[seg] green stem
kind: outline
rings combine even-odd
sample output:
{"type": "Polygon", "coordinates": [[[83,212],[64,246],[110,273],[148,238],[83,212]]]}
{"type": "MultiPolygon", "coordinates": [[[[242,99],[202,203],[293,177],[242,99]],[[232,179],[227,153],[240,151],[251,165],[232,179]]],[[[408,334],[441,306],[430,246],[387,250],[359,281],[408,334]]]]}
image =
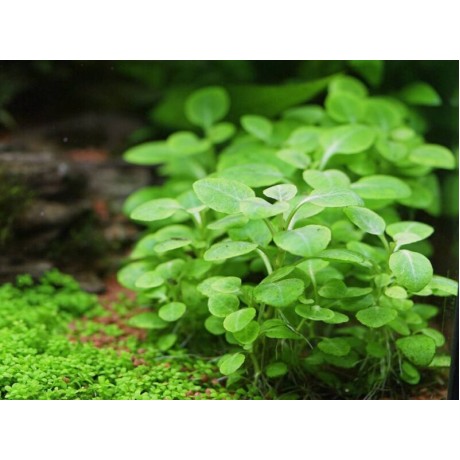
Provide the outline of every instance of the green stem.
{"type": "Polygon", "coordinates": [[[265,266],[268,274],[269,276],[273,271],[273,270],[272,266],[268,257],[261,249],[257,248],[256,251],[259,255],[264,263],[265,266]]]}

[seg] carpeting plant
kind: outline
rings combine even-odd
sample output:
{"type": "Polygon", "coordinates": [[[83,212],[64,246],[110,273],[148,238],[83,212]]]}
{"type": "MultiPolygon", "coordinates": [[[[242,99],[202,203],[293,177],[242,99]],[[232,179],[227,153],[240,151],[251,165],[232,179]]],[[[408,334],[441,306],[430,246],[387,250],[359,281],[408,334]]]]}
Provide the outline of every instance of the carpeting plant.
{"type": "Polygon", "coordinates": [[[437,352],[446,342],[441,332],[429,326],[438,309],[430,303],[431,297],[457,295],[457,282],[433,274],[428,239],[435,229],[413,219],[417,209],[436,216],[440,208],[439,182],[433,170],[455,168],[453,153],[443,146],[426,143],[417,128],[420,124],[409,108],[397,99],[370,96],[362,82],[344,75],[331,80],[324,106],[312,105],[291,108],[274,121],[256,114],[241,117],[241,129],[223,120],[231,104],[223,88],[211,87],[194,92],[185,103],[185,114],[190,122],[201,129],[203,136],[183,131],[172,134],[166,141],[150,142],[130,149],[124,157],[135,164],[160,165],[160,172],[168,178],[162,186],[139,190],[126,202],[126,210],[134,220],[147,225],[147,231],[132,251],[131,262],[120,271],[119,278],[124,285],[137,290],[154,305],[154,311],[133,318],[133,325],[158,330],[158,343],[166,349],[182,337],[196,336],[205,341],[204,331],[225,337],[228,346],[219,363],[220,370],[232,382],[248,376],[262,388],[270,387],[276,379],[313,387],[319,382],[343,394],[373,395],[393,382],[419,383],[421,369],[448,365],[448,358],[437,352]]]}
{"type": "Polygon", "coordinates": [[[47,400],[94,399],[246,399],[260,398],[255,389],[249,390],[242,387],[229,391],[221,384],[215,362],[190,356],[180,350],[169,350],[167,355],[149,342],[142,342],[134,336],[122,340],[118,337],[120,332],[114,324],[104,324],[94,321],[96,317],[109,319],[115,311],[123,314],[133,306],[121,301],[113,305],[114,311],[110,312],[99,305],[96,297],[82,291],[72,278],[56,271],[51,271],[44,276],[40,283],[35,283],[29,275],[20,276],[15,283],[8,283],[0,286],[0,399],[43,399],[47,400]],[[110,347],[99,348],[92,342],[83,343],[84,338],[101,335],[115,338],[110,347]],[[69,329],[70,321],[74,326],[69,329]]]}

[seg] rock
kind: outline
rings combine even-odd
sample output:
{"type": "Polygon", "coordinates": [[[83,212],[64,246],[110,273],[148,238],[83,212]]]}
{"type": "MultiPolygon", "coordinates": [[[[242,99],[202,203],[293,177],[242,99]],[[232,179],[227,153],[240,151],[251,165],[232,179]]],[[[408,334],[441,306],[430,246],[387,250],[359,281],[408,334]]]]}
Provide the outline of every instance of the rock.
{"type": "Polygon", "coordinates": [[[56,154],[49,152],[36,152],[8,151],[6,152],[0,152],[0,170],[9,176],[13,180],[23,185],[32,191],[35,196],[44,197],[49,197],[73,191],[78,192],[82,190],[85,181],[84,176],[78,168],[70,162],[62,159],[56,154]]]}
{"type": "Polygon", "coordinates": [[[13,282],[17,275],[30,274],[35,279],[39,279],[45,272],[53,268],[54,266],[51,262],[44,260],[30,260],[26,261],[22,260],[13,260],[9,258],[1,257],[0,260],[0,282],[13,282]]]}
{"type": "Polygon", "coordinates": [[[14,225],[16,230],[29,232],[33,230],[57,227],[64,227],[71,223],[76,218],[83,213],[91,209],[90,202],[83,200],[70,204],[72,205],[38,199],[31,202],[29,206],[16,218],[14,225]]]}

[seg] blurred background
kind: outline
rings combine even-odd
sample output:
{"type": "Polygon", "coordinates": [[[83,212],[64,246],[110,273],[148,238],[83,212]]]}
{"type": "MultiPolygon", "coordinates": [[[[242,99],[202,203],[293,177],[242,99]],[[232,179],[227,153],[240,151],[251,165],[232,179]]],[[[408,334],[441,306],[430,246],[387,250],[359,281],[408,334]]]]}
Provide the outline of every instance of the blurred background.
{"type": "MultiPolygon", "coordinates": [[[[293,103],[323,102],[328,76],[344,73],[360,78],[369,86],[373,94],[394,95],[410,105],[414,120],[430,142],[443,144],[458,154],[458,94],[459,72],[458,61],[354,61],[0,61],[0,282],[9,281],[21,272],[38,276],[53,266],[75,276],[85,289],[91,292],[103,292],[107,276],[115,272],[139,230],[123,215],[123,202],[132,191],[161,180],[153,169],[131,165],[123,161],[122,154],[129,146],[149,140],[162,139],[174,130],[189,127],[182,111],[185,98],[196,88],[218,84],[228,90],[232,99],[230,120],[237,121],[244,112],[275,116],[293,103]]],[[[421,212],[416,218],[436,226],[431,255],[435,271],[458,280],[458,172],[440,172],[442,191],[441,210],[430,215],[421,212]]]]}

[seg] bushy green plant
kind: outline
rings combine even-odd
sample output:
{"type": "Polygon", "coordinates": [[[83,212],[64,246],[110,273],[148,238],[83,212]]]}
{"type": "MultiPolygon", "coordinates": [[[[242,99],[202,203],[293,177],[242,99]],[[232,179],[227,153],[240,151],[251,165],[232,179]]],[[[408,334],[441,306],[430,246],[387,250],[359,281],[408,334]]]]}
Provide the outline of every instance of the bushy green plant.
{"type": "Polygon", "coordinates": [[[278,120],[250,114],[241,117],[241,129],[223,120],[231,104],[225,90],[214,86],[194,92],[185,103],[185,116],[204,133],[177,131],[165,141],[151,142],[132,148],[125,155],[126,160],[136,164],[159,165],[159,172],[167,178],[163,186],[142,189],[127,200],[125,209],[135,221],[147,225],[147,232],[134,247],[130,263],[118,273],[123,285],[138,291],[154,305],[154,311],[133,318],[133,324],[158,331],[158,344],[167,349],[181,336],[195,335],[205,341],[204,331],[225,337],[228,349],[219,362],[220,370],[232,382],[247,376],[266,389],[278,378],[310,387],[321,384],[352,395],[374,394],[392,382],[419,383],[421,369],[448,365],[448,357],[437,353],[446,339],[428,323],[438,313],[430,297],[457,295],[457,282],[434,274],[429,257],[431,247],[427,240],[435,229],[413,219],[419,209],[435,216],[440,212],[439,184],[434,169],[454,169],[456,160],[447,148],[425,142],[418,130],[419,121],[399,99],[369,96],[367,88],[358,80],[341,75],[331,81],[324,105],[306,105],[287,109],[278,120]]]}

